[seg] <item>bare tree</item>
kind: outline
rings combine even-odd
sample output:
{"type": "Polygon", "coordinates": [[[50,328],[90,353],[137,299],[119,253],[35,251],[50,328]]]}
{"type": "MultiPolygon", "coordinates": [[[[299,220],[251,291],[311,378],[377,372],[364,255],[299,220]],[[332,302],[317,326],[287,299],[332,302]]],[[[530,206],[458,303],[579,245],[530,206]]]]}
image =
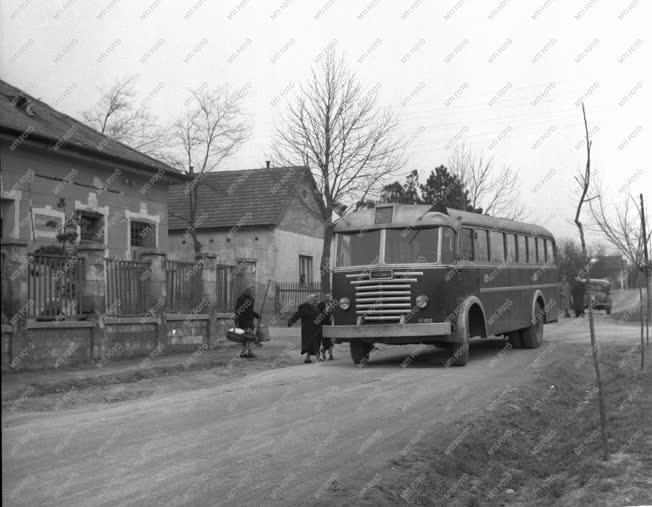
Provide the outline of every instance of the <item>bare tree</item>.
{"type": "Polygon", "coordinates": [[[300,86],[295,96],[289,100],[280,125],[276,130],[272,157],[276,165],[303,165],[311,169],[318,187],[318,197],[325,210],[324,224],[325,228],[321,262],[321,282],[324,289],[329,287],[329,270],[331,245],[333,234],[333,212],[341,203],[349,205],[362,202],[379,190],[389,177],[400,171],[404,164],[402,143],[397,134],[398,121],[389,109],[382,109],[378,106],[376,94],[364,88],[342,58],[331,51],[312,69],[310,78],[300,86]]]}
{"type": "Polygon", "coordinates": [[[213,189],[203,176],[207,173],[213,171],[225,160],[234,155],[250,135],[251,129],[242,107],[242,102],[247,93],[240,91],[232,92],[226,84],[211,90],[201,88],[191,91],[191,99],[184,113],[174,124],[171,130],[171,141],[178,154],[176,165],[182,167],[193,179],[187,183],[184,192],[188,200],[188,213],[181,215],[173,214],[186,222],[188,226],[188,232],[192,238],[195,253],[199,253],[201,248],[196,229],[200,225],[198,213],[199,190],[201,186],[209,187],[216,192],[224,191],[219,189],[213,189]]]}
{"type": "Polygon", "coordinates": [[[483,151],[473,152],[469,146],[459,145],[453,152],[449,160],[449,170],[460,179],[468,191],[470,204],[475,209],[481,208],[485,214],[519,220],[525,219],[532,214],[520,203],[520,183],[518,171],[514,171],[508,166],[499,167],[492,156],[483,151]]]}
{"type": "MultiPolygon", "coordinates": [[[[649,318],[648,311],[644,305],[641,279],[644,278],[645,261],[644,254],[644,242],[643,233],[640,223],[641,210],[635,198],[630,195],[626,196],[623,203],[619,206],[614,205],[612,211],[607,204],[604,190],[600,184],[596,184],[592,192],[595,194],[593,198],[589,203],[591,216],[594,223],[606,238],[627,260],[630,266],[636,270],[636,285],[639,291],[640,309],[641,369],[644,369],[644,329],[649,318]]],[[[645,282],[647,295],[649,299],[649,287],[645,282]]]]}
{"type": "Polygon", "coordinates": [[[93,108],[82,113],[83,118],[87,124],[113,140],[123,143],[146,154],[163,158],[163,149],[167,143],[167,130],[159,125],[157,117],[151,112],[147,103],[138,104],[135,88],[136,76],[123,79],[118,79],[109,90],[101,90],[101,98],[93,108]]]}
{"type": "MultiPolygon", "coordinates": [[[[582,108],[586,139],[587,157],[584,172],[580,172],[575,178],[581,189],[581,194],[576,211],[574,220],[579,232],[583,256],[585,260],[585,268],[583,272],[585,276],[586,289],[591,301],[590,268],[590,262],[588,257],[584,231],[584,227],[580,219],[582,208],[585,202],[590,201],[587,196],[591,183],[591,141],[589,137],[589,132],[584,105],[582,102],[582,108]]],[[[593,311],[591,303],[588,308],[589,318],[589,328],[594,368],[596,373],[596,379],[598,391],[599,412],[601,427],[601,435],[603,455],[603,459],[607,459],[608,455],[607,422],[599,359],[599,352],[595,335],[595,329],[593,311]]]]}

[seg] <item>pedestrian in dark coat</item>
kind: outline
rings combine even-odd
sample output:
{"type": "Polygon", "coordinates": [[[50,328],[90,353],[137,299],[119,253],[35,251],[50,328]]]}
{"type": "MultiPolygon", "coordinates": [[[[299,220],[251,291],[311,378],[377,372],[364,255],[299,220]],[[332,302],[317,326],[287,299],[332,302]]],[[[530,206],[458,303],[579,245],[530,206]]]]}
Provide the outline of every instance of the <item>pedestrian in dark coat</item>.
{"type": "Polygon", "coordinates": [[[560,284],[559,295],[560,303],[560,307],[564,312],[564,317],[570,317],[569,308],[570,308],[571,292],[571,285],[566,275],[562,275],[560,284]]]}
{"type": "Polygon", "coordinates": [[[310,356],[314,356],[319,357],[319,351],[321,340],[321,326],[318,322],[319,313],[317,296],[313,294],[309,296],[308,300],[300,305],[297,310],[288,321],[288,326],[291,327],[297,320],[301,319],[301,354],[305,354],[305,363],[312,363],[310,356]]]}
{"type": "MultiPolygon", "coordinates": [[[[235,309],[235,319],[237,327],[245,330],[245,336],[255,336],[254,331],[255,327],[254,322],[255,318],[260,319],[260,315],[254,310],[254,306],[255,300],[253,296],[253,287],[247,287],[237,299],[235,309]]],[[[248,340],[245,338],[242,343],[242,349],[240,353],[240,357],[252,358],[256,356],[251,351],[250,345],[253,340],[248,340]]]]}
{"type": "MultiPolygon", "coordinates": [[[[318,318],[318,322],[322,327],[327,326],[332,324],[332,314],[335,304],[333,303],[331,294],[326,294],[323,301],[318,304],[319,315],[318,318]]],[[[326,360],[326,352],[328,352],[328,360],[333,360],[333,346],[332,339],[323,337],[323,330],[322,332],[320,354],[321,352],[321,360],[326,360]]]]}
{"type": "Polygon", "coordinates": [[[572,302],[572,307],[576,318],[581,316],[584,317],[585,305],[585,283],[580,279],[576,278],[571,292],[572,302]]]}

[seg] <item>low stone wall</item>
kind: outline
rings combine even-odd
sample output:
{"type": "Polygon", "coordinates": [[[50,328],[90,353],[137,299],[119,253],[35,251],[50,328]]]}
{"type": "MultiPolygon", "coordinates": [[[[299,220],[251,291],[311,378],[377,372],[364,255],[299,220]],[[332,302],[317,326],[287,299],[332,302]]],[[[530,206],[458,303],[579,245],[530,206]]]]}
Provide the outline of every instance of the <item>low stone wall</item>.
{"type": "Polygon", "coordinates": [[[204,343],[208,347],[209,325],[209,314],[166,314],[167,328],[167,335],[166,350],[173,351],[194,351],[204,343]]]}
{"type": "Polygon", "coordinates": [[[100,366],[114,360],[146,356],[156,349],[163,354],[171,352],[194,352],[200,347],[212,349],[226,341],[226,330],[233,325],[233,313],[213,313],[209,314],[167,314],[160,317],[104,317],[101,323],[93,321],[71,321],[27,322],[23,329],[17,329],[10,325],[2,325],[2,372],[70,367],[82,363],[92,362],[100,366]]]}
{"type": "Polygon", "coordinates": [[[59,322],[34,322],[28,323],[25,329],[20,332],[11,333],[10,346],[12,359],[10,365],[12,371],[71,367],[89,361],[92,347],[93,331],[94,323],[82,321],[61,321],[59,322]]]}
{"type": "Polygon", "coordinates": [[[159,322],[157,318],[125,317],[116,317],[104,319],[104,343],[103,350],[95,352],[99,361],[104,361],[145,356],[155,349],[158,343],[159,327],[159,322]]]}

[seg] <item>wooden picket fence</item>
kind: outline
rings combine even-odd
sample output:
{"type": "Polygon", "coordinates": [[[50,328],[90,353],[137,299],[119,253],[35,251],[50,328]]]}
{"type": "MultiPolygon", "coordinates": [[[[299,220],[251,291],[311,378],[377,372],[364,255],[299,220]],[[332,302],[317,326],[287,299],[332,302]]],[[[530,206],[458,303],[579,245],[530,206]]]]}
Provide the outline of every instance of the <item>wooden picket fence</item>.
{"type": "Polygon", "coordinates": [[[123,316],[140,316],[146,314],[151,308],[152,303],[149,291],[150,264],[147,262],[113,259],[106,258],[105,262],[106,302],[106,315],[123,316]]]}
{"type": "Polygon", "coordinates": [[[295,312],[298,307],[301,303],[305,302],[310,294],[317,294],[321,301],[326,291],[322,291],[320,283],[312,283],[276,282],[275,313],[282,317],[289,315],[295,312]]]}
{"type": "Polygon", "coordinates": [[[234,312],[235,298],[236,280],[234,278],[235,266],[229,265],[218,265],[216,267],[216,290],[217,294],[216,303],[216,307],[217,311],[228,312],[234,312]]]}
{"type": "Polygon", "coordinates": [[[40,320],[69,319],[76,319],[82,316],[81,306],[84,259],[79,257],[45,254],[29,254],[28,259],[28,309],[27,313],[29,317],[36,318],[40,320]]]}
{"type": "Polygon", "coordinates": [[[197,308],[202,302],[202,275],[203,267],[201,263],[174,261],[168,261],[166,267],[167,303],[167,311],[172,312],[190,312],[197,308]]]}

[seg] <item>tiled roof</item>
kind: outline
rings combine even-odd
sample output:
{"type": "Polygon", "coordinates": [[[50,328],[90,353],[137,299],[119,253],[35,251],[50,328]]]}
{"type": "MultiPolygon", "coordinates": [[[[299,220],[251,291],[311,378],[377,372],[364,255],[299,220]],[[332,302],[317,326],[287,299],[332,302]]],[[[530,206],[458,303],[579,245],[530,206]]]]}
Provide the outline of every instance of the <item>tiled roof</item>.
{"type": "Polygon", "coordinates": [[[0,79],[0,130],[19,137],[23,132],[29,132],[28,139],[44,141],[54,146],[61,139],[64,143],[61,149],[68,149],[80,152],[90,156],[119,162],[156,173],[161,169],[170,175],[183,177],[181,172],[162,162],[118,142],[112,140],[81,122],[54,109],[48,105],[0,79]],[[15,105],[17,96],[24,96],[29,102],[29,107],[34,114],[30,116],[24,109],[15,105]],[[97,148],[102,145],[102,149],[97,148]]]}
{"type": "MultiPolygon", "coordinates": [[[[309,170],[304,167],[275,167],[277,168],[211,172],[203,175],[198,186],[198,204],[196,214],[196,228],[230,228],[237,225],[241,227],[254,226],[277,225],[287,204],[296,191],[297,184],[301,182],[314,189],[315,185],[309,170]],[[201,218],[204,213],[206,218],[201,218]]],[[[188,184],[170,186],[168,194],[168,226],[170,230],[188,228],[188,222],[181,217],[189,218],[189,197],[186,189],[188,184]]]]}

